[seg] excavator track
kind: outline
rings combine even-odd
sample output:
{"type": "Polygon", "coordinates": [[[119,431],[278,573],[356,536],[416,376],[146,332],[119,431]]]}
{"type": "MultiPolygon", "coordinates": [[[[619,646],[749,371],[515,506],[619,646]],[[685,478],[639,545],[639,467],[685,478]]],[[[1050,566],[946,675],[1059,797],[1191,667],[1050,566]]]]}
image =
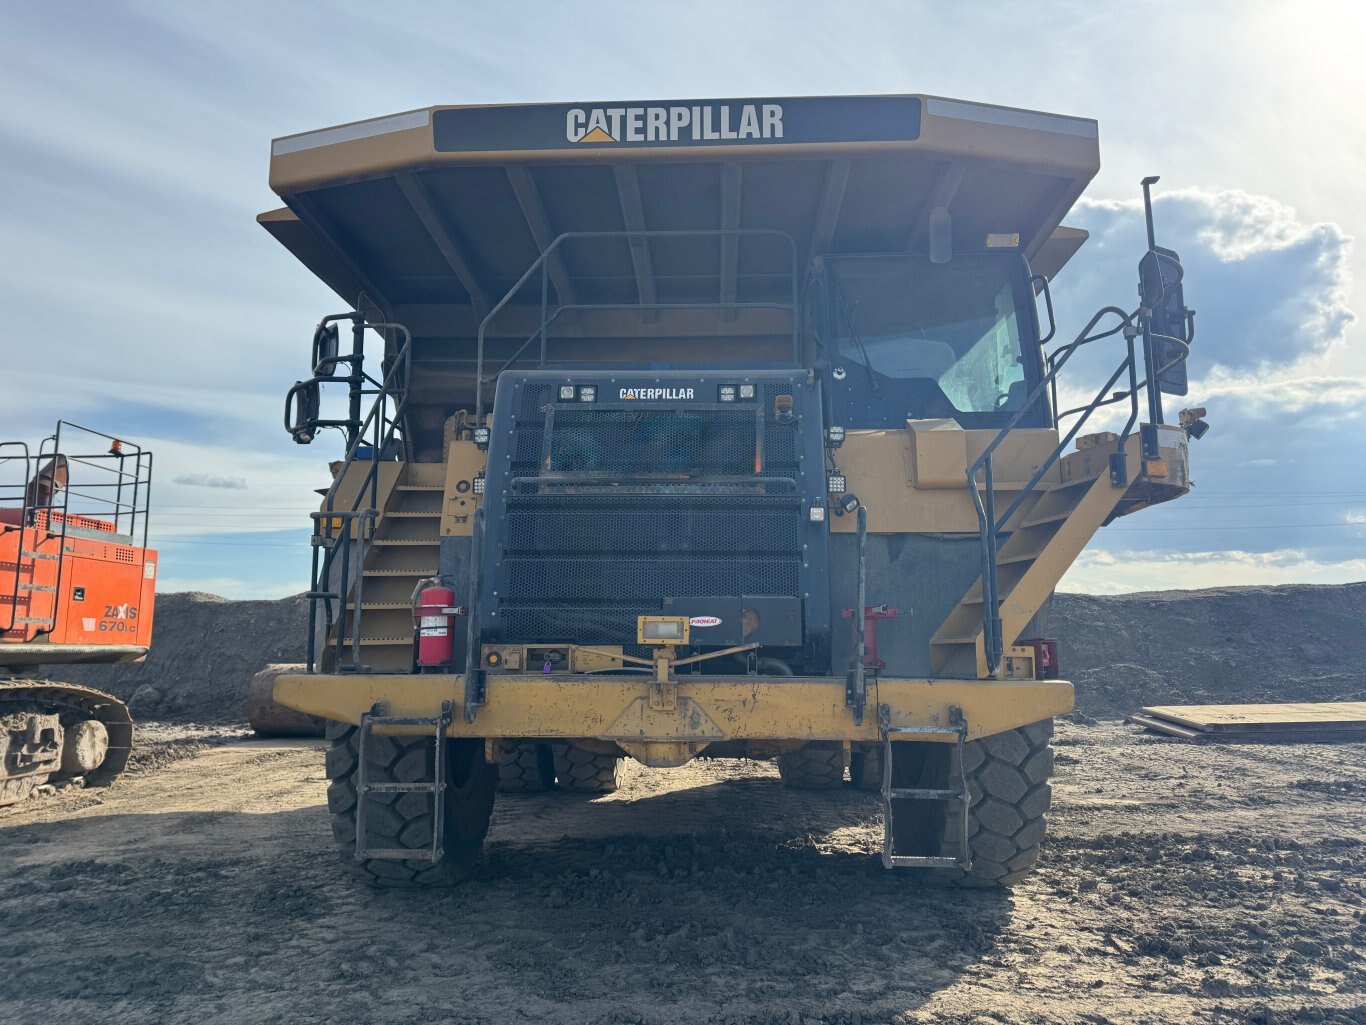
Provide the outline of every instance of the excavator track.
{"type": "MultiPolygon", "coordinates": [[[[88,687],[58,682],[11,678],[0,680],[0,720],[10,714],[34,713],[57,716],[64,730],[68,732],[78,724],[92,720],[104,725],[108,740],[107,753],[97,767],[78,773],[86,786],[108,786],[123,773],[130,756],[133,736],[133,723],[127,704],[112,695],[88,687]]],[[[75,777],[57,765],[52,771],[6,775],[7,766],[0,765],[0,805],[15,803],[28,795],[38,784],[75,777]]]]}

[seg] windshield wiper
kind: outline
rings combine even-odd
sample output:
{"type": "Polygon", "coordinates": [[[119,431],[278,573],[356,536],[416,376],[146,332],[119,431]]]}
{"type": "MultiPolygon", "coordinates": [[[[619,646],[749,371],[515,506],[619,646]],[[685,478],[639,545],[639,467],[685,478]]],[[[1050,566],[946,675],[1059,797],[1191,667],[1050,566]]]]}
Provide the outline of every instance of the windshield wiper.
{"type": "Polygon", "coordinates": [[[870,390],[874,397],[880,398],[880,389],[873,371],[869,354],[855,323],[854,314],[849,307],[840,280],[836,274],[831,274],[835,284],[837,299],[847,325],[850,337],[857,346],[868,377],[870,390]]]}

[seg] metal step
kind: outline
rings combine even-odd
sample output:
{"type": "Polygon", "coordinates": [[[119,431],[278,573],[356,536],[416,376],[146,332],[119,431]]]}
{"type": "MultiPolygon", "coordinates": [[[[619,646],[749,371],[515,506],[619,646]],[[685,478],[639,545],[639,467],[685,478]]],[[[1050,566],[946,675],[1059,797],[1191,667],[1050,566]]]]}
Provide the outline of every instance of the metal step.
{"type": "Polygon", "coordinates": [[[1075,507],[1066,511],[1028,518],[1021,522],[1020,528],[1027,528],[1065,521],[1070,518],[1075,511],[1075,507]]]}
{"type": "Polygon", "coordinates": [[[425,546],[430,547],[438,547],[440,543],[440,538],[401,539],[375,538],[370,543],[375,546],[396,547],[400,546],[409,547],[425,546]]]}
{"type": "Polygon", "coordinates": [[[929,869],[940,868],[956,868],[963,867],[963,862],[955,858],[924,856],[890,855],[883,855],[884,866],[888,868],[899,868],[903,867],[929,869]]]}
{"type": "Polygon", "coordinates": [[[395,485],[394,490],[400,492],[444,492],[444,485],[403,484],[395,485]]]}
{"type": "Polygon", "coordinates": [[[391,511],[384,514],[382,519],[411,518],[417,518],[438,519],[442,516],[440,511],[391,511]]]}
{"type": "Polygon", "coordinates": [[[443,840],[444,826],[444,794],[447,784],[445,772],[447,731],[451,721],[451,701],[443,701],[440,715],[433,717],[392,717],[383,714],[383,704],[377,703],[370,712],[362,715],[358,740],[356,779],[357,786],[355,859],[359,862],[370,860],[424,860],[436,865],[444,856],[443,840]],[[426,726],[434,728],[434,778],[431,782],[370,784],[366,778],[367,756],[366,748],[375,725],[386,726],[426,726]],[[426,851],[397,848],[366,848],[366,795],[380,793],[429,793],[433,795],[433,836],[431,849],[426,851]]]}
{"type": "Polygon", "coordinates": [[[55,554],[42,553],[34,551],[22,550],[21,557],[24,558],[48,561],[59,561],[59,556],[55,554]]]}
{"type": "Polygon", "coordinates": [[[367,569],[362,570],[364,577],[410,577],[416,580],[425,577],[435,577],[439,572],[439,568],[407,569],[367,569]]]}
{"type": "Polygon", "coordinates": [[[1004,557],[998,557],[997,562],[998,567],[1020,563],[1036,561],[1043,553],[1042,549],[1036,551],[1004,557]]]}
{"type": "Polygon", "coordinates": [[[931,643],[935,644],[952,645],[963,644],[975,644],[980,636],[980,632],[968,635],[954,635],[932,638],[931,643]]]}
{"type": "Polygon", "coordinates": [[[883,774],[881,793],[884,822],[882,860],[885,868],[910,868],[933,869],[958,868],[968,872],[971,866],[968,834],[970,797],[964,768],[963,749],[966,741],[967,725],[958,707],[950,707],[951,726],[890,726],[890,705],[879,705],[878,719],[883,748],[882,764],[883,774]],[[963,805],[961,851],[962,858],[897,854],[894,848],[894,802],[900,800],[960,801],[963,805]],[[959,775],[957,789],[892,787],[893,736],[920,737],[955,737],[959,775]]]}

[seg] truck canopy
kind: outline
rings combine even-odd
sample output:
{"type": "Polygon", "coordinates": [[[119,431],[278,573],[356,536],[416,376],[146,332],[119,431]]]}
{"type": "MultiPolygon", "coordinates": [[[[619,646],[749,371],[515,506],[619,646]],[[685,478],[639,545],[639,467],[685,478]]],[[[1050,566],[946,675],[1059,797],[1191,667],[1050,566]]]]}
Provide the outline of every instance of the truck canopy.
{"type": "MultiPolygon", "coordinates": [[[[799,276],[816,256],[839,253],[925,252],[932,210],[949,211],[955,252],[1014,248],[1045,276],[1054,275],[1087,236],[1059,223],[1099,168],[1097,125],[1093,120],[920,95],[902,95],[476,106],[441,106],[275,139],[269,181],[286,206],[260,215],[260,223],[351,307],[406,324],[414,333],[415,397],[468,394],[477,325],[560,234],[574,232],[713,231],[713,236],[577,239],[557,247],[546,261],[548,307],[604,304],[718,302],[735,304],[792,302],[792,265],[799,276]]],[[[538,327],[542,297],[539,277],[522,289],[488,332],[510,351],[538,327]]],[[[730,333],[781,334],[757,307],[731,318],[730,333]]],[[[584,336],[611,334],[601,326],[584,336]]]]}

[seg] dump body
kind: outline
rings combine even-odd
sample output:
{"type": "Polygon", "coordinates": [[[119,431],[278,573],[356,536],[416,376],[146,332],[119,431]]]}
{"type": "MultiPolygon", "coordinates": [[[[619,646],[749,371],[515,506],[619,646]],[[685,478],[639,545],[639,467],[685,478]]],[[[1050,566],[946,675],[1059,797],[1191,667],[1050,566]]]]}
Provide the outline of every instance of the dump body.
{"type": "MultiPolygon", "coordinates": [[[[380,733],[480,739],[504,759],[519,744],[555,748],[552,777],[574,778],[574,753],[672,766],[698,754],[802,757],[890,765],[890,751],[940,747],[945,760],[917,754],[921,789],[883,774],[883,797],[944,801],[953,772],[967,793],[966,743],[1035,726],[1072,705],[1041,621],[1054,586],[1098,528],[1113,518],[1184,494],[1189,486],[1186,430],[1165,423],[1154,379],[1166,388],[1171,365],[1153,366],[1150,312],[1103,311],[1072,344],[1048,350],[1035,298],[1086,238],[1059,223],[1100,165],[1092,120],[916,95],[434,108],[275,140],[270,183],[287,205],[259,220],[355,310],[319,325],[314,377],[292,390],[286,425],[303,442],[324,425],[342,427],[351,443],[316,520],[310,673],[279,678],[275,696],[288,706],[380,733]],[[1060,425],[1055,399],[1059,372],[1077,348],[1110,326],[1116,370],[1078,417],[1060,425]],[[454,590],[458,606],[419,618],[458,637],[449,665],[418,665],[413,604],[434,583],[454,590]],[[350,412],[324,420],[317,397],[325,383],[350,384],[350,412]],[[1091,415],[1118,391],[1127,401],[1114,431],[1097,431],[1091,415]],[[383,377],[375,410],[362,413],[360,365],[383,377]],[[385,351],[381,371],[365,348],[367,329],[385,351]],[[335,326],[352,330],[349,356],[335,326]]],[[[518,778],[531,779],[549,763],[527,756],[518,778]]],[[[1030,758],[1047,739],[1037,730],[1019,743],[1030,758]]]]}

